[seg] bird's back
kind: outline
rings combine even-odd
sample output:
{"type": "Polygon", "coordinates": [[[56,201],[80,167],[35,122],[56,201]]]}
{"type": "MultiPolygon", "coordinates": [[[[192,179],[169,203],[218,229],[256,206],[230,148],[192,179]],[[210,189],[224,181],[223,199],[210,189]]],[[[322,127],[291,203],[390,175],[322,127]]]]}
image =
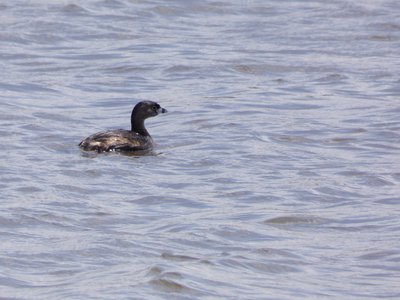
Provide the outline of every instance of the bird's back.
{"type": "Polygon", "coordinates": [[[152,148],[152,140],[150,136],[144,136],[132,131],[119,129],[121,130],[113,130],[102,132],[97,133],[90,136],[82,141],[79,145],[83,150],[90,151],[106,152],[109,151],[137,151],[148,150],[152,148]]]}

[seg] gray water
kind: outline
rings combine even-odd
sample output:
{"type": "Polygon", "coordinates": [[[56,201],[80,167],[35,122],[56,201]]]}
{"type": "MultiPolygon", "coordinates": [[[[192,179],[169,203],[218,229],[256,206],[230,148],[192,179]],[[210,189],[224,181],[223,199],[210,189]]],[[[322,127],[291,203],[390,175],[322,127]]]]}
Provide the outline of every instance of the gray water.
{"type": "Polygon", "coordinates": [[[78,1],[1,1],[0,8],[0,129],[1,137],[0,180],[0,299],[170,299],[392,299],[400,297],[400,1],[333,1],[140,1],[132,0],[78,1]],[[147,127],[158,145],[153,155],[137,157],[124,155],[83,153],[77,146],[81,139],[100,130],[129,127],[131,108],[142,99],[157,100],[170,113],[147,120],[147,127]]]}

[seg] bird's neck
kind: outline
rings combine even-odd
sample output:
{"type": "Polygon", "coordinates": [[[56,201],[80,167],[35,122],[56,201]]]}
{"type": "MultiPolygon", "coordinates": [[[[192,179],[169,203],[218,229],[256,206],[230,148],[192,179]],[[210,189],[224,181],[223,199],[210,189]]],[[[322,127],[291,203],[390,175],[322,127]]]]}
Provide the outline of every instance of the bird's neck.
{"type": "Polygon", "coordinates": [[[144,125],[144,120],[138,120],[133,117],[135,116],[132,116],[131,121],[131,131],[139,133],[141,135],[146,136],[150,136],[150,135],[146,129],[144,125]]]}

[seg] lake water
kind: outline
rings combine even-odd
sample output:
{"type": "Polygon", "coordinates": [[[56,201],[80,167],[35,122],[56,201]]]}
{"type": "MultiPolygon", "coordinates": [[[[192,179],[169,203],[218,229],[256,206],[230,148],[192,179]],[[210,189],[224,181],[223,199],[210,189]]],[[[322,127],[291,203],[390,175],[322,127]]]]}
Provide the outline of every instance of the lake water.
{"type": "Polygon", "coordinates": [[[400,2],[387,0],[337,1],[147,1],[129,0],[81,1],[20,0],[0,2],[0,130],[2,139],[0,165],[0,299],[9,299],[386,299],[400,299],[400,2]],[[84,137],[101,130],[130,127],[130,113],[135,103],[146,98],[158,101],[169,113],[147,121],[147,127],[158,145],[154,155],[137,157],[114,154],[93,154],[81,152],[77,145],[84,137]]]}

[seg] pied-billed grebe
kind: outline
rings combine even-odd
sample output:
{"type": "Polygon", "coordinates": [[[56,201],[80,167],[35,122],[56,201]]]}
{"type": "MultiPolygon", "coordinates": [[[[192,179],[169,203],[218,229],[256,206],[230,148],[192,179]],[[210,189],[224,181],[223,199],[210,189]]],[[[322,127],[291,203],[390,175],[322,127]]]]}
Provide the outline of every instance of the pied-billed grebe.
{"type": "Polygon", "coordinates": [[[136,104],[132,111],[131,118],[131,130],[125,130],[121,129],[102,132],[97,133],[92,135],[80,142],[79,147],[87,151],[96,151],[100,152],[111,151],[126,151],[130,152],[151,150],[153,146],[153,140],[144,125],[145,119],[156,116],[161,113],[165,113],[168,111],[161,107],[158,103],[151,101],[143,101],[136,104]]]}

